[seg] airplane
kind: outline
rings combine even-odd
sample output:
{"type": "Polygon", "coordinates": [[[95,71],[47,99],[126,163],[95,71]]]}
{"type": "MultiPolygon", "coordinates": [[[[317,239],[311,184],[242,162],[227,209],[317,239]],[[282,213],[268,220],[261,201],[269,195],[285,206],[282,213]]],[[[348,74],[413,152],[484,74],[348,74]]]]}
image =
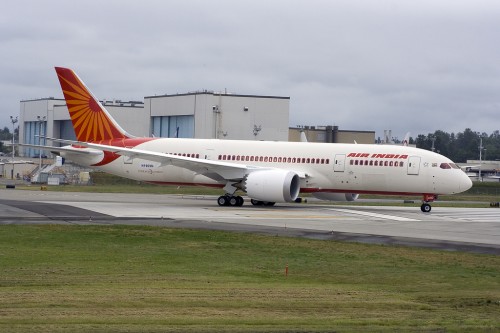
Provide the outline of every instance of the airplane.
{"type": "Polygon", "coordinates": [[[218,197],[216,202],[221,206],[242,206],[245,200],[235,192],[244,192],[255,206],[271,206],[277,203],[300,201],[299,194],[308,193],[319,199],[337,201],[354,201],[362,194],[405,195],[422,196],[421,211],[427,213],[431,211],[431,204],[439,195],[460,193],[469,189],[473,185],[468,176],[448,158],[434,152],[406,146],[386,145],[251,141],[237,140],[136,137],[126,132],[113,118],[72,69],[56,67],[56,71],[67,105],[77,140],[51,139],[68,145],[60,147],[20,144],[24,146],[47,150],[81,165],[99,169],[105,172],[123,177],[154,184],[202,186],[221,188],[225,194],[218,197]]]}

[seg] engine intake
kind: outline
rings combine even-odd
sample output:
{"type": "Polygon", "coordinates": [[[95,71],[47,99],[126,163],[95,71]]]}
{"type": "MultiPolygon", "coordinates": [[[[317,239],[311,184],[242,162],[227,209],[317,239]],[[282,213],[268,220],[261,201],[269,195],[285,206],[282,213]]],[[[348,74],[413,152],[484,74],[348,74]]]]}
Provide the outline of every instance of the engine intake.
{"type": "Polygon", "coordinates": [[[300,180],[298,175],[292,171],[277,169],[273,169],[269,170],[255,171],[248,175],[243,183],[243,190],[253,199],[266,202],[294,202],[298,197],[300,190],[300,180]]]}

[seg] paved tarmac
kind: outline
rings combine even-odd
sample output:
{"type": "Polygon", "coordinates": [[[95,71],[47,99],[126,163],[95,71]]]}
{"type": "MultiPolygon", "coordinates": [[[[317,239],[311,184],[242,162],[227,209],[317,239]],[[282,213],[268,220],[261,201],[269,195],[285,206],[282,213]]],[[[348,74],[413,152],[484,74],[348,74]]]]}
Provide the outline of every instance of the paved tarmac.
{"type": "Polygon", "coordinates": [[[119,224],[164,226],[168,227],[234,231],[293,236],[329,240],[338,240],[382,244],[390,244],[434,248],[453,251],[466,251],[480,253],[500,254],[500,208],[452,208],[434,207],[431,213],[422,213],[419,207],[355,206],[348,206],[325,204],[318,202],[302,204],[280,204],[273,207],[254,207],[247,201],[243,207],[218,207],[215,196],[185,196],[175,195],[127,194],[73,193],[0,189],[0,224],[44,224],[48,223],[69,224],[119,224]]]}

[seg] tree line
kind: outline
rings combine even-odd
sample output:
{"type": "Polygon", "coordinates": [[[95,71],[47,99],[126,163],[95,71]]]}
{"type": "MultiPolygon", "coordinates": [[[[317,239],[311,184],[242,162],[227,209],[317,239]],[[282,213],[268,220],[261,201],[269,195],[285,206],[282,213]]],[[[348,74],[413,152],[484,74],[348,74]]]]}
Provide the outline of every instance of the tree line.
{"type": "Polygon", "coordinates": [[[475,132],[468,128],[462,132],[456,133],[448,133],[440,130],[430,133],[426,136],[422,134],[418,135],[415,140],[410,139],[410,143],[416,144],[417,148],[432,150],[433,146],[435,151],[449,158],[455,162],[464,163],[468,160],[479,160],[480,145],[482,140],[482,145],[481,156],[482,160],[500,160],[500,133],[498,129],[491,134],[475,132]]]}

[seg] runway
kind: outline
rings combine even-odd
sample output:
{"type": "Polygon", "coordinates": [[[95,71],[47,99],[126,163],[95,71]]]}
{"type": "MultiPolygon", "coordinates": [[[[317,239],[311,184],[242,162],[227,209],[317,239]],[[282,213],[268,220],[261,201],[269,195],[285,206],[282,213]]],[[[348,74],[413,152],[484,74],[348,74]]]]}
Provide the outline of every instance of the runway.
{"type": "Polygon", "coordinates": [[[247,202],[243,207],[219,207],[214,196],[192,196],[136,194],[73,193],[0,189],[0,224],[38,224],[43,223],[84,224],[132,224],[261,233],[315,238],[385,244],[395,244],[484,253],[500,254],[500,208],[452,208],[434,207],[431,213],[422,213],[419,207],[355,206],[348,206],[325,204],[318,202],[303,204],[281,204],[274,207],[254,207],[247,202]]]}

